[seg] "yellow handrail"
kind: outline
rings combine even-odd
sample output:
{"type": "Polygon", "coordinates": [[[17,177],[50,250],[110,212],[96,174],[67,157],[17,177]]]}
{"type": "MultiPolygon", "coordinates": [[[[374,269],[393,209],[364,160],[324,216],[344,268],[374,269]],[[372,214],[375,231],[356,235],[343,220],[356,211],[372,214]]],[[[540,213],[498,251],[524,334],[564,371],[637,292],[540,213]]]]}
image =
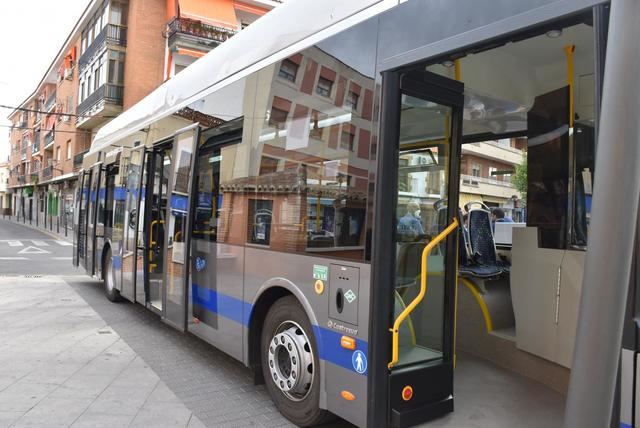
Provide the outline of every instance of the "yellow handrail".
{"type": "Polygon", "coordinates": [[[444,240],[450,233],[457,229],[458,225],[458,221],[455,217],[451,224],[425,246],[422,253],[421,264],[421,275],[420,292],[403,311],[399,314],[394,323],[393,328],[389,330],[392,332],[392,359],[388,365],[389,370],[398,362],[399,356],[399,334],[400,326],[409,315],[423,299],[427,290],[427,274],[428,270],[427,260],[428,256],[434,247],[444,240]]]}

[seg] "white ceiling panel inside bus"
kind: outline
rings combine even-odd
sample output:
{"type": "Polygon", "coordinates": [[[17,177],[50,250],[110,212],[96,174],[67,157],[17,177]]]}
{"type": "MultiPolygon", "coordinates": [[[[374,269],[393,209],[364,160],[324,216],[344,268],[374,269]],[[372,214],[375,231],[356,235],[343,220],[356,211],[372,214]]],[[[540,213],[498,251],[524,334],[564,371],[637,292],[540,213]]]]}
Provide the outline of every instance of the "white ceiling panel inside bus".
{"type": "MultiPolygon", "coordinates": [[[[582,24],[563,29],[557,38],[544,35],[505,45],[488,51],[466,56],[460,59],[461,80],[465,83],[465,102],[463,132],[465,136],[488,133],[498,134],[521,131],[526,131],[526,114],[533,104],[536,96],[567,85],[567,55],[564,50],[566,46],[574,45],[574,110],[581,120],[592,120],[594,116],[593,51],[593,27],[582,24]]],[[[452,78],[454,77],[454,68],[451,63],[447,63],[448,67],[440,64],[429,66],[427,70],[452,78]]]]}

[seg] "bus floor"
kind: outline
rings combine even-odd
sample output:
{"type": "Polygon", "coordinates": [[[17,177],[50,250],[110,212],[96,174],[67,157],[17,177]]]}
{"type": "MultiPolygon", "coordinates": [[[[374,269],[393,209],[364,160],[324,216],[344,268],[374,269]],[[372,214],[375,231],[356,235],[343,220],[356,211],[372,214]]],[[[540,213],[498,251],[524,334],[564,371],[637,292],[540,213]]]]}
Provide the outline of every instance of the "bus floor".
{"type": "Polygon", "coordinates": [[[565,397],[561,394],[540,383],[498,366],[484,359],[465,353],[457,352],[457,366],[454,372],[454,412],[443,417],[423,425],[428,428],[437,427],[465,428],[538,427],[552,428],[562,426],[564,413],[565,397]]]}

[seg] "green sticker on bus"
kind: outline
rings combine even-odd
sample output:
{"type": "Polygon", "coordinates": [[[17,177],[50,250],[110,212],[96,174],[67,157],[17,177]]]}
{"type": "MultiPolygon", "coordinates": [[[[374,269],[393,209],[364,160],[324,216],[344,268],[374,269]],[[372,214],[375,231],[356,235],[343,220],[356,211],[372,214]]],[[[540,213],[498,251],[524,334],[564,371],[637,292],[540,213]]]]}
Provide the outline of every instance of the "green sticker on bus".
{"type": "Polygon", "coordinates": [[[327,281],[328,277],[328,268],[327,266],[319,265],[314,265],[313,270],[313,278],[325,281],[327,281]]]}

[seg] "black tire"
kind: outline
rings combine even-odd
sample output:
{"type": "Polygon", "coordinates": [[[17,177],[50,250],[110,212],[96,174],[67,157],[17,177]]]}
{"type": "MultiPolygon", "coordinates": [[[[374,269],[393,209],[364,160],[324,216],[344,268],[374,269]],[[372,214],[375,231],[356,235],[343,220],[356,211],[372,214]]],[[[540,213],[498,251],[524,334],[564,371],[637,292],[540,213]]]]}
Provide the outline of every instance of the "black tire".
{"type": "Polygon", "coordinates": [[[103,264],[103,268],[102,272],[103,280],[104,291],[107,298],[109,300],[112,302],[118,302],[122,300],[120,293],[115,287],[115,281],[112,264],[112,256],[111,251],[112,250],[108,249],[105,255],[103,264]]]}
{"type": "MultiPolygon", "coordinates": [[[[325,423],[334,418],[331,413],[319,407],[320,385],[320,368],[316,342],[312,327],[303,308],[294,296],[286,296],[276,301],[269,310],[264,322],[261,337],[261,356],[262,370],[268,392],[279,411],[290,421],[300,427],[309,427],[325,423]],[[274,345],[278,331],[291,326],[287,331],[295,330],[297,325],[303,332],[302,340],[310,345],[313,363],[311,369],[312,379],[309,383],[310,387],[304,396],[300,395],[296,396],[283,391],[277,384],[270,366],[270,355],[274,350],[274,345]]],[[[280,346],[288,357],[285,347],[283,342],[280,346]]],[[[300,363],[308,360],[308,353],[306,360],[300,357],[300,363]]],[[[274,353],[278,353],[278,344],[274,353]]]]}

